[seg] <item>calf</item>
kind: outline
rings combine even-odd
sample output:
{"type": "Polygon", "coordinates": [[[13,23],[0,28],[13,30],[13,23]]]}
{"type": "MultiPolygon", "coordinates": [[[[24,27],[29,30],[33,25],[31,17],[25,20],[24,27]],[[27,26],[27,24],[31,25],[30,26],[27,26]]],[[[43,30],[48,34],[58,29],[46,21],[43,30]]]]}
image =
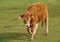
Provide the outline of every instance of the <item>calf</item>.
{"type": "Polygon", "coordinates": [[[42,22],[42,27],[44,22],[45,26],[46,26],[46,34],[48,34],[48,12],[46,4],[42,3],[44,2],[39,2],[34,4],[33,4],[28,7],[25,12],[26,13],[24,13],[21,15],[19,15],[19,19],[21,17],[22,18],[26,28],[28,32],[31,36],[31,39],[32,41],[36,32],[37,28],[39,22],[42,22]]]}

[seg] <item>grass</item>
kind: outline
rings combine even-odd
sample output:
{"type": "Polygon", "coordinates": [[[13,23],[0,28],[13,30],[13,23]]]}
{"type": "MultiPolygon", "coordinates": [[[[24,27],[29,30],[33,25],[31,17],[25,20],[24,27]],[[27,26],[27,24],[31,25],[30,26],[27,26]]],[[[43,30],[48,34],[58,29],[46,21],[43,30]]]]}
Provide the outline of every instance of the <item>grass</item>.
{"type": "Polygon", "coordinates": [[[30,41],[29,37],[30,39],[29,35],[26,30],[22,21],[22,18],[20,21],[17,17],[17,16],[25,11],[26,9],[30,4],[43,1],[44,2],[47,4],[49,13],[49,32],[48,36],[46,36],[44,35],[45,31],[46,28],[44,27],[39,26],[42,24],[39,24],[35,38],[32,42],[60,42],[60,22],[59,24],[60,20],[59,17],[60,19],[60,0],[0,0],[0,42],[30,42],[30,41]]]}

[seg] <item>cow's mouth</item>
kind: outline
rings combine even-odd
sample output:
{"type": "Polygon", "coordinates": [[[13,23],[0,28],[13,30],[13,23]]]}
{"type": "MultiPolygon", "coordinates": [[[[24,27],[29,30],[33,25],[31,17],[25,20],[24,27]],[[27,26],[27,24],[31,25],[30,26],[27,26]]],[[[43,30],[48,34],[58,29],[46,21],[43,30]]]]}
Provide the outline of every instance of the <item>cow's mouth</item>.
{"type": "Polygon", "coordinates": [[[27,25],[24,27],[29,28],[31,27],[27,25]]]}
{"type": "Polygon", "coordinates": [[[27,23],[25,26],[26,28],[30,28],[30,24],[28,25],[27,23]]]}

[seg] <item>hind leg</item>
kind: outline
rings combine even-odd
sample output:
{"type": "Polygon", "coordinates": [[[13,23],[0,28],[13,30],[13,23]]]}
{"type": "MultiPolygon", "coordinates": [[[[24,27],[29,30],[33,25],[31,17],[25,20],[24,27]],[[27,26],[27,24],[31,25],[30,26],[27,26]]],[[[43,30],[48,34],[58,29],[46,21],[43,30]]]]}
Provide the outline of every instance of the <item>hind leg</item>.
{"type": "Polygon", "coordinates": [[[43,28],[44,21],[42,21],[41,25],[43,28]]]}
{"type": "Polygon", "coordinates": [[[45,18],[45,22],[46,30],[46,35],[48,35],[48,18],[45,18]]]}

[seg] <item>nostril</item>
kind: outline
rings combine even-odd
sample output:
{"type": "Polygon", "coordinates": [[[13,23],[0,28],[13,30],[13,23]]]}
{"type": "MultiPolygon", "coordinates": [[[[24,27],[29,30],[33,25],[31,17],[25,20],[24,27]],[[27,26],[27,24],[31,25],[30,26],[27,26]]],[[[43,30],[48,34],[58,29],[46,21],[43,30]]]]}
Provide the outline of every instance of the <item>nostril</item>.
{"type": "Polygon", "coordinates": [[[30,25],[25,25],[28,27],[30,25]]]}
{"type": "Polygon", "coordinates": [[[27,25],[26,24],[26,28],[29,28],[31,26],[27,25]]]}
{"type": "Polygon", "coordinates": [[[26,27],[29,27],[27,24],[26,27]]]}

